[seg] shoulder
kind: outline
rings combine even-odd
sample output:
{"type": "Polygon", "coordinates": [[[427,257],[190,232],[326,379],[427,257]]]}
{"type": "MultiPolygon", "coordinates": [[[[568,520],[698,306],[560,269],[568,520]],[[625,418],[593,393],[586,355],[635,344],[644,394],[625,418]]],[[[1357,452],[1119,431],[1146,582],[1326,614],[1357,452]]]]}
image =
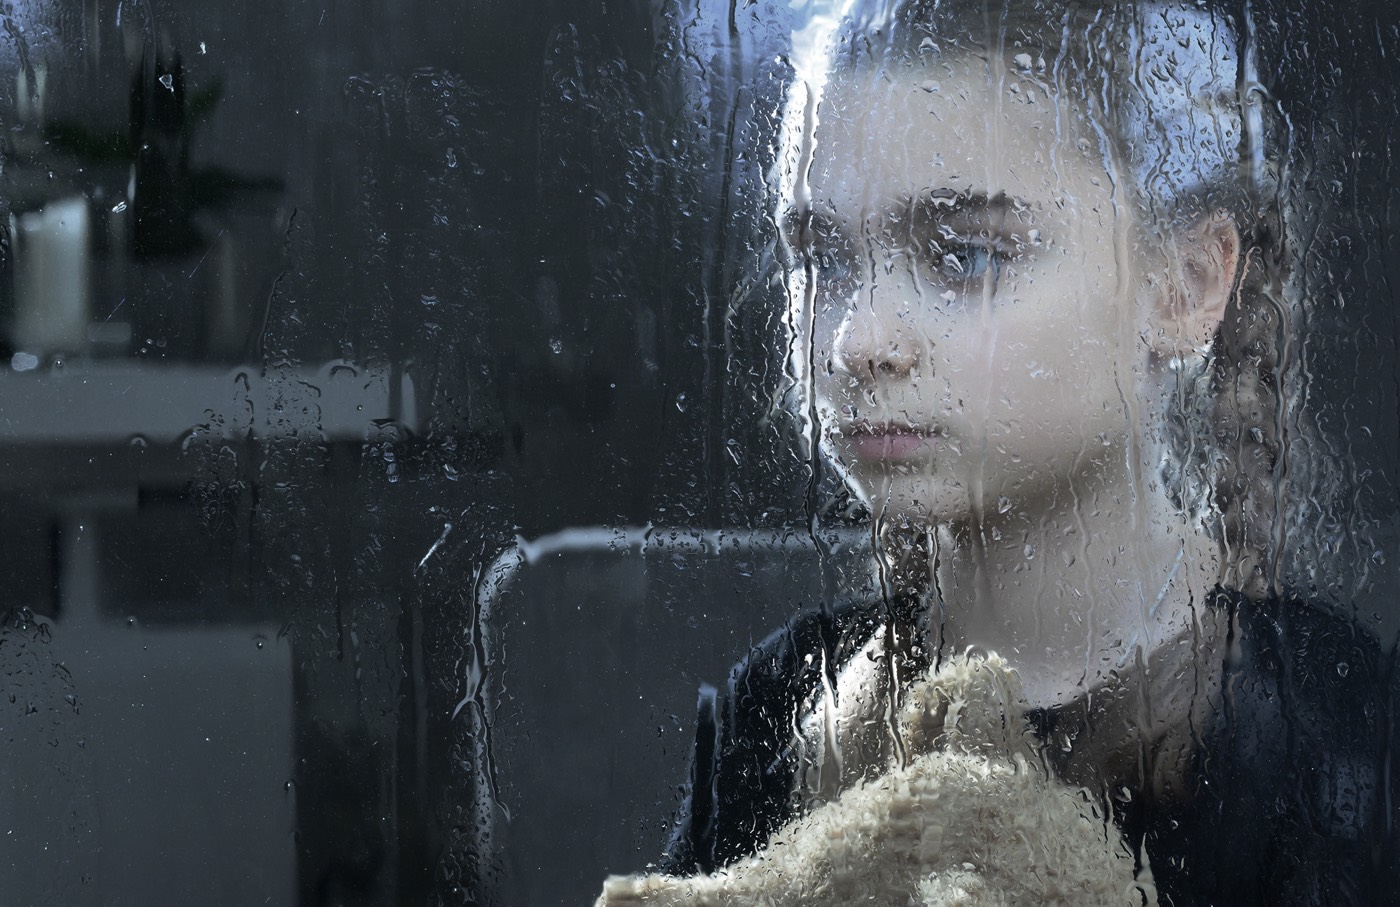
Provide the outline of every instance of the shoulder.
{"type": "Polygon", "coordinates": [[[848,604],[829,611],[815,609],[801,612],[755,646],[731,671],[727,684],[728,720],[742,725],[760,721],[760,729],[769,728],[775,713],[788,717],[789,710],[820,686],[824,674],[833,674],[867,643],[886,621],[888,612],[882,603],[861,602],[848,604]]]}
{"type": "Polygon", "coordinates": [[[1226,662],[1220,716],[1226,742],[1248,742],[1291,750],[1297,756],[1331,757],[1350,751],[1368,757],[1377,756],[1396,735],[1397,676],[1395,644],[1386,645],[1338,608],[1301,598],[1273,598],[1255,602],[1222,592],[1221,604],[1231,610],[1235,639],[1226,662]]]}
{"type": "MultiPolygon", "coordinates": [[[[1232,635],[1214,720],[1202,731],[1196,794],[1177,854],[1189,864],[1190,889],[1274,904],[1396,903],[1392,880],[1400,869],[1400,839],[1396,839],[1400,780],[1389,764],[1400,735],[1394,646],[1385,646],[1340,610],[1298,597],[1254,601],[1222,591],[1212,605],[1230,611],[1232,635]]],[[[1184,895],[1172,903],[1196,903],[1184,895]]]]}
{"type": "Polygon", "coordinates": [[[753,647],[732,669],[723,690],[701,689],[689,789],[662,864],[667,871],[681,873],[712,870],[756,851],[791,815],[798,720],[820,694],[824,681],[830,681],[875,636],[891,617],[891,607],[880,601],[848,603],[830,610],[812,609],[799,613],[753,647]]]}

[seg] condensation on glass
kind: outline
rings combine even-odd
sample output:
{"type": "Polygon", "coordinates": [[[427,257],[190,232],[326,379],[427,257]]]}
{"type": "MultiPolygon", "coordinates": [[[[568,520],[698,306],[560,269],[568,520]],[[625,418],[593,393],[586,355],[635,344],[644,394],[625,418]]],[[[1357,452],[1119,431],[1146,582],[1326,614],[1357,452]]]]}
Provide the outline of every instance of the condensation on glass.
{"type": "Polygon", "coordinates": [[[3,903],[534,904],[647,903],[1041,902],[1056,884],[1114,903],[1185,901],[1204,889],[1285,903],[1337,902],[1399,864],[1389,779],[1397,442],[1394,197],[1389,172],[1399,30],[1385,5],[1009,0],[671,0],[243,6],[212,0],[18,0],[0,6],[0,894],[3,903]]]}

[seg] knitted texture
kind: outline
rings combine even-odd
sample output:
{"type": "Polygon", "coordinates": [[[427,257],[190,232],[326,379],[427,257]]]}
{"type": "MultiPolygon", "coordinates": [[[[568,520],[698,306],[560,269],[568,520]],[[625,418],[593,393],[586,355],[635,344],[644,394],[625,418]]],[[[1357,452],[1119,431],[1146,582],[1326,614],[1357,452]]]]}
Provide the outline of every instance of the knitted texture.
{"type": "Polygon", "coordinates": [[[908,688],[894,725],[904,752],[902,763],[810,810],[774,835],[761,851],[706,877],[616,876],[608,879],[595,907],[828,907],[858,903],[875,907],[997,907],[1015,905],[1122,906],[1156,902],[1146,870],[1134,879],[1134,863],[1113,823],[1105,819],[1094,798],[1049,776],[1036,756],[1017,677],[1000,657],[958,659],[908,688]]]}

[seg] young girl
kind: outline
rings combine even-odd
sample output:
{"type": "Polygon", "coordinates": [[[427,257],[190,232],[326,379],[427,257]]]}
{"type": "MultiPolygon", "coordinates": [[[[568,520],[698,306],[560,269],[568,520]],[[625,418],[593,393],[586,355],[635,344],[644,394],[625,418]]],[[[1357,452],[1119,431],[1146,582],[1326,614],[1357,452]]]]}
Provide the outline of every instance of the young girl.
{"type": "Polygon", "coordinates": [[[1291,544],[1326,483],[1283,427],[1306,431],[1289,366],[1291,300],[1284,227],[1294,215],[1280,202],[1273,119],[1254,76],[1244,24],[1198,5],[911,0],[858,5],[830,27],[796,36],[786,139],[775,190],[793,338],[793,399],[818,469],[833,469],[871,515],[884,600],[802,615],[749,654],[701,718],[692,789],[664,866],[673,875],[711,872],[760,851],[783,826],[901,762],[894,717],[911,680],[972,649],[998,653],[1018,674],[1047,770],[1098,798],[1165,904],[1400,904],[1400,775],[1389,768],[1396,735],[1390,660],[1364,632],[1286,589],[1291,544]]]}

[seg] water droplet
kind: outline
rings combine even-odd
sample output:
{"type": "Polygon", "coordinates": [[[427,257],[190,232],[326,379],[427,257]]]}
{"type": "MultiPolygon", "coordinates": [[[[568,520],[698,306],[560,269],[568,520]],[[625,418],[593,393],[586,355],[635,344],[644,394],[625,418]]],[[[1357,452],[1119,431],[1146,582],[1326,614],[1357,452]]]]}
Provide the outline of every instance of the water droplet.
{"type": "Polygon", "coordinates": [[[563,345],[561,340],[557,338],[551,338],[549,342],[549,347],[554,354],[561,354],[563,350],[563,345]]]}
{"type": "Polygon", "coordinates": [[[449,168],[456,168],[458,165],[458,161],[454,148],[448,148],[446,154],[446,163],[449,168]]]}
{"type": "Polygon", "coordinates": [[[173,78],[172,74],[167,73],[159,78],[160,83],[169,91],[174,92],[173,78]]]}
{"type": "Polygon", "coordinates": [[[681,393],[677,395],[676,402],[676,408],[683,413],[687,411],[687,398],[685,393],[681,393]]]}
{"type": "Polygon", "coordinates": [[[439,301],[435,295],[429,294],[424,294],[420,296],[420,302],[425,306],[431,307],[437,305],[439,301]]]}
{"type": "Polygon", "coordinates": [[[10,365],[12,370],[20,372],[28,371],[36,369],[39,364],[39,359],[32,354],[24,352],[17,352],[12,355],[10,365]]]}

